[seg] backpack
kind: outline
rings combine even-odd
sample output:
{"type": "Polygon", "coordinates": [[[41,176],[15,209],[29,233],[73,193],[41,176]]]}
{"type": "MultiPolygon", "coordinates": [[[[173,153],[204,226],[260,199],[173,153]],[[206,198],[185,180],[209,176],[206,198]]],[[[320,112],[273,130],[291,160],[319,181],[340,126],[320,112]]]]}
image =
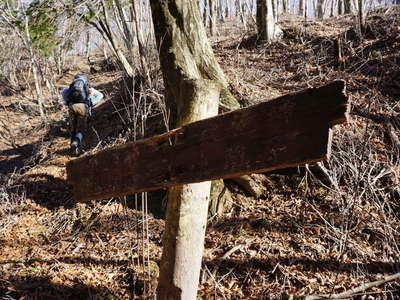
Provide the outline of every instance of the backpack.
{"type": "Polygon", "coordinates": [[[85,75],[76,75],[73,82],[70,84],[68,98],[71,103],[83,103],[88,104],[88,93],[90,86],[89,80],[87,76],[85,75]]]}

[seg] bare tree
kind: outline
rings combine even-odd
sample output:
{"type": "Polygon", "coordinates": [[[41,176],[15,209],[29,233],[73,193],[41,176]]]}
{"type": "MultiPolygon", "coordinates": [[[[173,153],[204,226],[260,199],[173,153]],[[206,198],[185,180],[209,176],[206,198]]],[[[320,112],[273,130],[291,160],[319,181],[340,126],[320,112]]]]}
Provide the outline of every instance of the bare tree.
{"type": "Polygon", "coordinates": [[[26,45],[29,51],[34,80],[35,89],[36,93],[37,100],[39,107],[39,111],[42,118],[45,116],[44,111],[43,97],[40,85],[38,73],[39,73],[38,66],[37,58],[35,54],[34,50],[31,44],[31,37],[30,35],[28,22],[29,18],[25,18],[24,27],[25,25],[25,36],[20,35],[22,39],[26,45]]]}
{"type": "MultiPolygon", "coordinates": [[[[133,78],[135,74],[135,70],[134,69],[121,48],[118,44],[118,40],[112,28],[112,23],[110,19],[109,12],[108,8],[105,2],[102,1],[99,3],[100,7],[97,7],[87,4],[86,7],[90,15],[95,17],[89,20],[89,24],[91,25],[99,32],[110,48],[114,53],[127,75],[133,78]]],[[[131,38],[127,37],[126,40],[132,40],[131,38]]]]}
{"type": "Polygon", "coordinates": [[[299,16],[304,17],[306,17],[306,1],[308,0],[299,0],[299,16]]]}
{"type": "Polygon", "coordinates": [[[210,35],[213,36],[215,35],[216,31],[216,15],[217,13],[216,0],[208,0],[209,4],[209,23],[210,35]]]}
{"type": "Polygon", "coordinates": [[[269,42],[279,38],[282,32],[276,23],[274,15],[273,10],[272,0],[257,0],[257,10],[256,14],[257,20],[257,25],[258,35],[261,40],[264,40],[269,42]]]}
{"type": "Polygon", "coordinates": [[[147,63],[147,59],[146,61],[147,55],[145,49],[145,45],[143,33],[143,29],[140,21],[141,19],[140,7],[138,7],[138,1],[132,0],[132,8],[133,16],[135,20],[135,27],[137,43],[138,43],[139,57],[142,70],[142,73],[148,82],[150,82],[150,76],[149,69],[147,63]]]}
{"type": "Polygon", "coordinates": [[[363,0],[358,0],[358,18],[360,31],[362,31],[364,27],[365,23],[364,5],[364,4],[363,0]]]}
{"type": "MultiPolygon", "coordinates": [[[[18,60],[13,59],[14,66],[8,69],[11,81],[15,86],[24,77],[28,86],[33,77],[34,89],[35,93],[33,97],[38,106],[41,117],[45,118],[45,103],[42,88],[42,82],[44,82],[49,91],[53,93],[54,89],[46,73],[52,74],[47,65],[49,61],[47,56],[55,53],[57,36],[57,20],[58,16],[51,7],[52,3],[39,1],[30,3],[25,3],[21,1],[7,1],[0,4],[0,27],[2,27],[19,42],[14,42],[14,51],[12,54],[20,52],[23,55],[17,55],[18,60]]],[[[11,64],[7,63],[7,69],[11,64]]]]}
{"type": "Polygon", "coordinates": [[[317,4],[316,15],[318,19],[323,19],[324,13],[324,4],[325,0],[317,0],[317,4]]]}
{"type": "Polygon", "coordinates": [[[229,11],[229,0],[225,0],[225,18],[228,18],[230,16],[229,11]]]}
{"type": "Polygon", "coordinates": [[[275,24],[278,20],[278,12],[279,14],[278,0],[273,0],[271,1],[272,3],[272,8],[274,20],[275,24]]]}
{"type": "Polygon", "coordinates": [[[203,10],[202,16],[203,18],[203,23],[205,27],[207,27],[208,13],[209,2],[206,0],[204,0],[203,5],[204,5],[203,10]]]}
{"type": "Polygon", "coordinates": [[[225,20],[225,16],[223,6],[223,0],[218,0],[217,12],[217,16],[220,21],[224,22],[225,20]]]}
{"type": "Polygon", "coordinates": [[[286,14],[287,13],[289,12],[289,4],[288,0],[282,0],[282,12],[286,14]]]}
{"type": "MultiPolygon", "coordinates": [[[[171,128],[218,114],[218,101],[226,101],[227,98],[236,101],[227,89],[227,82],[214,56],[203,25],[198,5],[196,0],[151,0],[151,6],[155,33],[164,81],[166,102],[171,114],[171,128]]],[[[195,299],[197,291],[209,201],[211,181],[174,187],[169,190],[166,218],[166,226],[163,239],[163,248],[158,289],[158,299],[195,299]]]]}
{"type": "Polygon", "coordinates": [[[344,12],[344,5],[343,0],[338,0],[337,3],[337,9],[338,9],[337,11],[339,16],[343,14],[344,12]]]}
{"type": "Polygon", "coordinates": [[[237,16],[240,17],[241,22],[244,26],[246,29],[246,20],[244,14],[244,5],[243,0],[235,0],[235,7],[237,16]]]}
{"type": "Polygon", "coordinates": [[[350,0],[346,0],[342,1],[344,2],[344,12],[345,14],[349,14],[352,13],[353,9],[352,8],[352,1],[350,0]]]}
{"type": "Polygon", "coordinates": [[[120,36],[121,36],[127,50],[131,53],[133,52],[134,44],[134,33],[131,26],[130,26],[128,21],[131,17],[128,13],[129,11],[125,5],[119,0],[114,0],[112,3],[111,10],[114,15],[113,21],[114,20],[116,25],[120,32],[120,36]]]}
{"type": "Polygon", "coordinates": [[[331,4],[330,11],[330,17],[333,17],[335,14],[335,9],[337,1],[338,0],[332,0],[330,4],[331,4]]]}

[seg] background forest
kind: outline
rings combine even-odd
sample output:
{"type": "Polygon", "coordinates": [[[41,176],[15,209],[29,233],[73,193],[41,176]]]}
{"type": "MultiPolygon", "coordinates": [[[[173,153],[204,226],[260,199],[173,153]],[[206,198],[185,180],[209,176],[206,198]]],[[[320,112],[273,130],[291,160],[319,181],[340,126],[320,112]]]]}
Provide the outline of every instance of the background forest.
{"type": "MultiPolygon", "coordinates": [[[[220,104],[220,113],[265,101],[310,87],[316,87],[337,79],[346,80],[346,91],[351,101],[351,121],[347,124],[335,127],[332,153],[329,161],[271,172],[213,181],[198,295],[198,299],[321,299],[317,295],[348,293],[341,298],[370,299],[400,299],[400,239],[400,12],[399,1],[333,0],[294,1],[282,0],[204,0],[198,4],[215,56],[225,74],[228,88],[237,101],[220,104]]],[[[76,72],[90,74],[92,85],[105,94],[106,103],[94,110],[84,146],[87,155],[115,145],[167,132],[170,124],[170,113],[164,100],[164,86],[148,1],[68,1],[44,0],[30,1],[2,0],[0,6],[0,161],[0,299],[148,299],[155,297],[161,257],[166,191],[158,191],[86,203],[74,203],[71,186],[67,184],[65,166],[72,158],[69,152],[68,112],[58,92],[68,86],[76,72]]]]}

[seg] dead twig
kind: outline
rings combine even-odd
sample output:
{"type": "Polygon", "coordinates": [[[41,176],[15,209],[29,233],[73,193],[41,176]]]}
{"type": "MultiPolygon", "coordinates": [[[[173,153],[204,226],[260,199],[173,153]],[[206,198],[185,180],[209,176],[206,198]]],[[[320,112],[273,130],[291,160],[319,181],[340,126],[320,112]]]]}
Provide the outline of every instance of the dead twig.
{"type": "Polygon", "coordinates": [[[396,150],[396,151],[400,152],[400,142],[399,138],[396,133],[395,130],[394,126],[390,123],[389,122],[385,124],[387,126],[385,126],[389,135],[393,146],[396,150]]]}
{"type": "Polygon", "coordinates": [[[361,293],[359,292],[364,292],[370,288],[379,286],[388,282],[400,279],[400,272],[398,273],[384,277],[383,279],[367,283],[364,283],[357,287],[341,293],[337,294],[312,295],[305,298],[305,300],[311,300],[332,299],[343,299],[355,296],[355,295],[361,293]]]}
{"type": "Polygon", "coordinates": [[[235,246],[229,250],[223,255],[220,257],[218,262],[214,268],[212,272],[213,276],[215,277],[218,270],[222,262],[228,258],[229,256],[247,246],[254,240],[256,239],[252,238],[245,241],[245,243],[239,244],[235,246]]]}

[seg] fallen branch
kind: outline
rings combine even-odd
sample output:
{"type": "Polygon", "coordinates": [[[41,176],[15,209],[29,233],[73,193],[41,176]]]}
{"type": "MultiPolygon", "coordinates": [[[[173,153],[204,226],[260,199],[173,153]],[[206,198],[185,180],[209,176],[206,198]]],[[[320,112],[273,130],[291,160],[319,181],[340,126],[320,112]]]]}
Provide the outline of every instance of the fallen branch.
{"type": "Polygon", "coordinates": [[[390,123],[389,122],[385,124],[387,125],[385,126],[390,137],[393,147],[396,148],[397,151],[400,152],[400,142],[399,138],[396,133],[394,126],[390,123]]]}
{"type": "Polygon", "coordinates": [[[229,250],[223,255],[220,257],[218,262],[214,268],[212,272],[212,275],[215,277],[221,263],[225,260],[231,255],[235,252],[240,250],[245,247],[249,244],[255,239],[253,237],[252,239],[246,240],[245,243],[241,244],[235,246],[229,250]]]}
{"type": "Polygon", "coordinates": [[[383,279],[367,283],[365,283],[353,289],[337,294],[312,295],[305,298],[305,300],[311,300],[332,299],[343,299],[348,298],[365,291],[373,287],[376,287],[385,283],[399,279],[400,279],[400,272],[398,273],[384,277],[383,279]]]}
{"type": "Polygon", "coordinates": [[[223,260],[227,259],[230,255],[246,246],[246,244],[240,244],[238,245],[237,245],[226,252],[220,259],[223,260]]]}
{"type": "Polygon", "coordinates": [[[262,188],[257,184],[255,180],[248,175],[241,175],[243,176],[228,178],[233,181],[254,197],[256,199],[260,198],[262,196],[263,192],[262,188]]]}

